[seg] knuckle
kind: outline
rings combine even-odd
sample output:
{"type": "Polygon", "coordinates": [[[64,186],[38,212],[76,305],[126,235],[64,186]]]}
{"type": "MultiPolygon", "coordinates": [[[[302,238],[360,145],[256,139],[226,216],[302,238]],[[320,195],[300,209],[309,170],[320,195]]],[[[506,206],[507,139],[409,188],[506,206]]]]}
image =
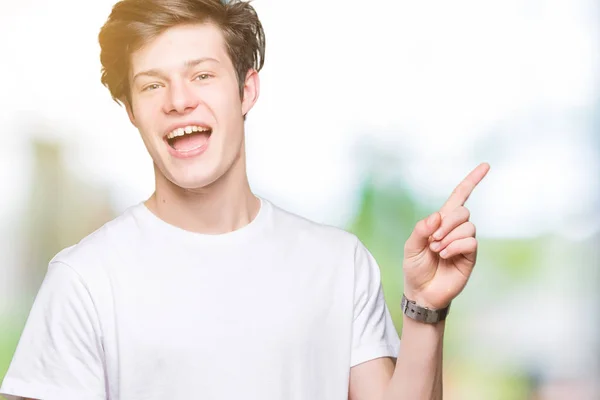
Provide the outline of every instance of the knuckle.
{"type": "Polygon", "coordinates": [[[454,193],[455,191],[455,194],[461,197],[465,197],[468,191],[468,190],[465,184],[463,183],[456,187],[454,193]]]}
{"type": "Polygon", "coordinates": [[[463,206],[464,211],[464,215],[467,220],[469,220],[471,215],[470,210],[468,208],[464,207],[463,206]]]}
{"type": "Polygon", "coordinates": [[[460,184],[454,188],[453,193],[453,194],[460,195],[464,191],[464,187],[463,184],[460,184]]]}
{"type": "Polygon", "coordinates": [[[427,232],[427,223],[425,219],[420,221],[419,222],[415,228],[416,232],[421,235],[427,232]]]}
{"type": "Polygon", "coordinates": [[[468,222],[467,224],[469,233],[471,236],[475,236],[476,234],[476,227],[472,222],[468,222]]]}

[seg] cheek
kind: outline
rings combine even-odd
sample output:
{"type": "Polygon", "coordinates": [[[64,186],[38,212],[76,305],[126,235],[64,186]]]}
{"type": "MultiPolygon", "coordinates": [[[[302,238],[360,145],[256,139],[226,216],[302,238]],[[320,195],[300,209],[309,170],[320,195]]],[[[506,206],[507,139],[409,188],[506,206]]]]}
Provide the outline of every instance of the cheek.
{"type": "Polygon", "coordinates": [[[225,90],[219,90],[211,91],[210,98],[207,98],[207,103],[212,110],[220,126],[228,126],[237,125],[242,118],[242,108],[240,98],[236,88],[228,88],[225,90]]]}
{"type": "Polygon", "coordinates": [[[151,131],[152,127],[156,127],[156,120],[160,110],[160,106],[158,101],[153,101],[156,99],[152,99],[152,101],[148,101],[148,99],[144,99],[144,101],[138,101],[136,105],[133,109],[137,127],[141,132],[144,137],[151,131]]]}

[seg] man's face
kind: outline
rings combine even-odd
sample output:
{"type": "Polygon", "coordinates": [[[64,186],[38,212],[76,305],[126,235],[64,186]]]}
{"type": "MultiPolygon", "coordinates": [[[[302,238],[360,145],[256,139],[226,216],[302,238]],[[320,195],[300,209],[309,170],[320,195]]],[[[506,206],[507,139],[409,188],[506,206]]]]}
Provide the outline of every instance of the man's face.
{"type": "Polygon", "coordinates": [[[243,143],[244,129],[243,117],[253,105],[258,95],[258,76],[254,71],[246,77],[242,101],[234,67],[227,53],[224,39],[219,28],[212,24],[179,25],[169,29],[132,55],[130,80],[131,94],[131,104],[128,108],[130,119],[139,130],[146,147],[156,166],[156,171],[176,185],[185,189],[195,189],[204,187],[214,182],[226,172],[238,158],[243,143]]]}

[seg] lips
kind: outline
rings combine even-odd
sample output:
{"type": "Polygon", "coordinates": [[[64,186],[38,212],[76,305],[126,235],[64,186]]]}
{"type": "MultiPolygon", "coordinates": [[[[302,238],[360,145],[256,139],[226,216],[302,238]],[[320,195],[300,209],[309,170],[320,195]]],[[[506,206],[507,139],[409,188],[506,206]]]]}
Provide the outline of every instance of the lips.
{"type": "Polygon", "coordinates": [[[212,128],[203,124],[189,124],[191,125],[179,126],[174,128],[165,135],[165,139],[169,147],[170,152],[177,157],[182,157],[187,158],[202,153],[208,144],[209,139],[212,133],[212,128]]]}

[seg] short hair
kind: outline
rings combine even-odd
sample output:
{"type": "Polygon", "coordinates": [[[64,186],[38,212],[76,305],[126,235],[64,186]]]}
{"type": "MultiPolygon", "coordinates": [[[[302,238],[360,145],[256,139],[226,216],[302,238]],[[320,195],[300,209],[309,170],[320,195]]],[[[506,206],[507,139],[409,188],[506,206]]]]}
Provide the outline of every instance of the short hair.
{"type": "Polygon", "coordinates": [[[136,51],[168,29],[182,24],[212,23],[219,27],[224,37],[228,53],[236,72],[241,98],[247,73],[251,68],[259,72],[264,65],[265,37],[262,25],[254,8],[246,1],[234,0],[121,0],[113,6],[111,13],[100,31],[98,38],[101,50],[100,57],[102,68],[101,83],[109,89],[112,97],[117,103],[126,101],[131,105],[131,89],[129,79],[132,53],[136,51]]]}

